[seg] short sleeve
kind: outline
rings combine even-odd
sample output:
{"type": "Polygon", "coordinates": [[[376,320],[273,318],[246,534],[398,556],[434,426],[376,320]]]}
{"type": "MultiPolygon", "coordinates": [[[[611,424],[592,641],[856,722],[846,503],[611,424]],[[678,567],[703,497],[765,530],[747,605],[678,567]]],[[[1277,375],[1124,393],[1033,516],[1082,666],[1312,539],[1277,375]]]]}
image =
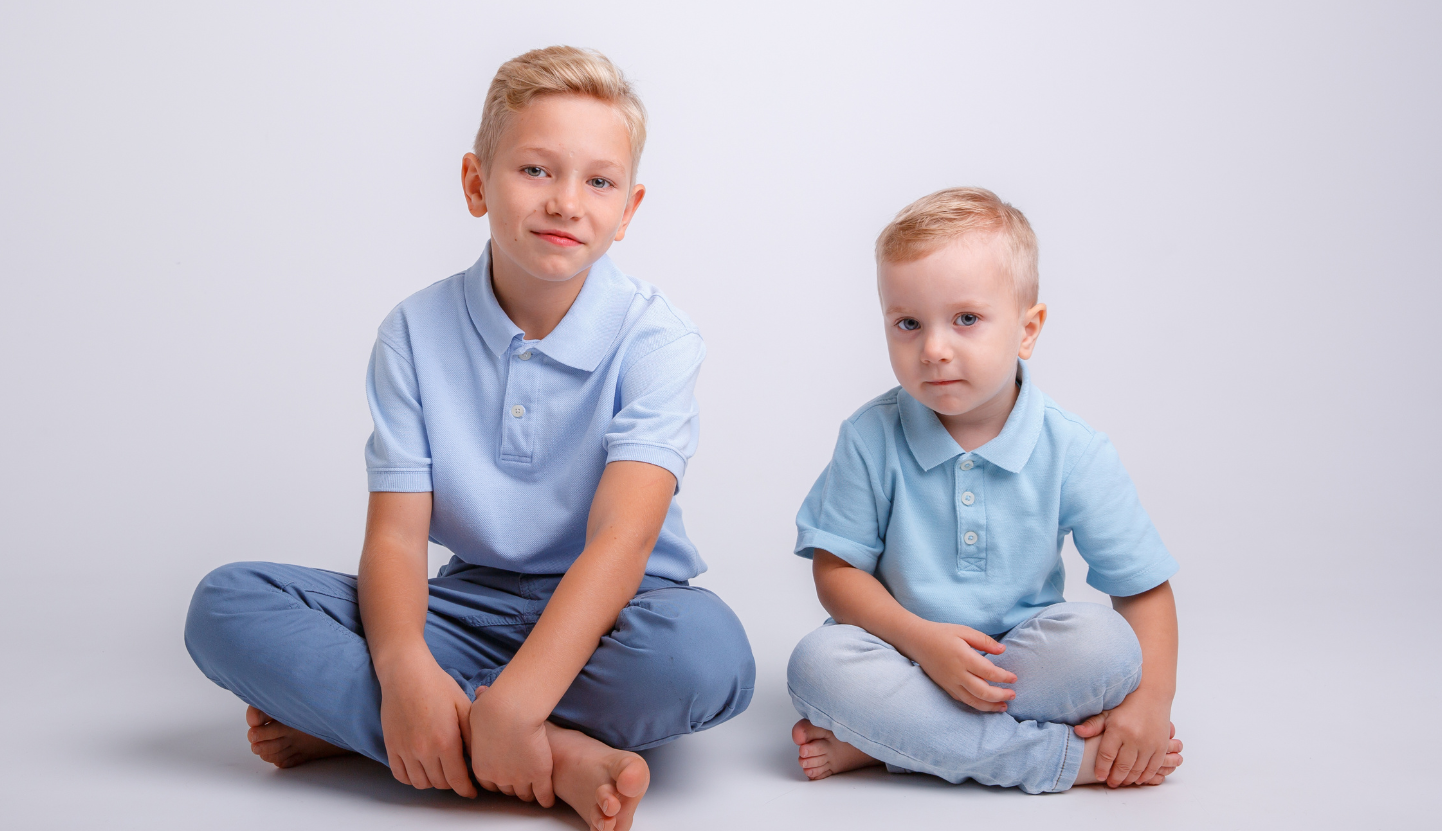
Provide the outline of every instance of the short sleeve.
{"type": "Polygon", "coordinates": [[[624,370],[618,389],[618,408],[603,436],[607,463],[618,461],[641,461],[664,468],[674,475],[678,492],[687,463],[695,453],[699,440],[699,406],[695,397],[695,386],[705,354],[704,343],[698,333],[690,332],[644,355],[624,370]]]}
{"type": "Polygon", "coordinates": [[[815,549],[822,549],[869,573],[874,573],[884,548],[884,530],[889,520],[890,502],[883,492],[880,469],[869,458],[861,438],[852,424],[846,421],[842,426],[832,458],[808,494],[797,516],[798,537],[794,553],[809,559],[814,557],[815,549]]]}
{"type": "Polygon", "coordinates": [[[400,350],[378,337],[368,367],[367,392],[374,428],[365,452],[369,490],[373,492],[426,492],[432,490],[430,449],[424,421],[416,372],[413,365],[400,350]]]}
{"type": "Polygon", "coordinates": [[[1178,571],[1178,565],[1164,546],[1156,529],[1141,504],[1137,492],[1114,447],[1104,434],[1096,433],[1062,484],[1060,525],[1071,531],[1077,550],[1088,564],[1087,584],[1112,596],[1132,596],[1160,585],[1178,571]]]}

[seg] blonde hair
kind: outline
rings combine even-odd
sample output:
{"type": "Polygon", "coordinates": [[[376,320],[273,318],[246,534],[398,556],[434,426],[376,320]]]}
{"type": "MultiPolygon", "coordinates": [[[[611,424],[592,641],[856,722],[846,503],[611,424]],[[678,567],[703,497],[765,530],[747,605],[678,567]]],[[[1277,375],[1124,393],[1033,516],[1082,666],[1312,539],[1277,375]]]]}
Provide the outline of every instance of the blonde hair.
{"type": "Polygon", "coordinates": [[[941,190],[919,199],[902,209],[878,237],[875,249],[878,263],[906,263],[921,259],[949,242],[973,234],[996,234],[1006,245],[1011,275],[1016,295],[1025,310],[1037,302],[1039,281],[1037,239],[1026,217],[1018,210],[987,189],[975,187],[958,187],[941,190]]]}
{"type": "Polygon", "coordinates": [[[614,106],[625,122],[631,144],[633,181],[646,138],[646,114],[643,104],[622,72],[606,57],[596,50],[565,46],[553,46],[529,51],[502,64],[491,83],[485,100],[481,123],[472,148],[484,167],[488,170],[498,149],[500,138],[513,114],[522,110],[540,95],[571,94],[588,96],[614,106]]]}

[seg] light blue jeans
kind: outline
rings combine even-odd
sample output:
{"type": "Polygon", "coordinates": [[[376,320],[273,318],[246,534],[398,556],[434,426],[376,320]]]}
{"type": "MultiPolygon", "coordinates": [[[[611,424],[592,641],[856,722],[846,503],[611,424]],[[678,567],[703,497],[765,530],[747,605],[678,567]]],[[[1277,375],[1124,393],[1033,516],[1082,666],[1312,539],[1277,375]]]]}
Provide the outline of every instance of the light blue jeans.
{"type": "Polygon", "coordinates": [[[1007,650],[990,660],[1017,675],[1016,696],[1004,713],[983,713],[951,698],[916,665],[889,644],[858,627],[830,622],[803,638],[792,653],[788,668],[788,688],[797,711],[811,722],[884,763],[893,772],[925,772],[955,783],[970,779],[986,785],[1015,786],[1028,793],[1065,791],[1077,780],[1084,745],[1070,727],[1097,713],[1116,706],[1140,684],[1141,648],[1129,624],[1115,611],[1099,604],[1064,602],[1046,608],[999,639],[1007,650]]]}

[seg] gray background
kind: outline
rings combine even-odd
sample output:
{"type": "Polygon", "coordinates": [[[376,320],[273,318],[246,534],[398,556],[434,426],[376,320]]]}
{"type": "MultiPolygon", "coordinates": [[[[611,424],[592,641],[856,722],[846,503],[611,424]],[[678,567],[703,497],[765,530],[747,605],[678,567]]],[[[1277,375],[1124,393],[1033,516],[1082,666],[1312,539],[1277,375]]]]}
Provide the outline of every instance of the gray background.
{"type": "MultiPolygon", "coordinates": [[[[0,10],[0,260],[3,579],[0,583],[4,732],[0,795],[9,827],[571,827],[574,819],[499,798],[468,801],[397,785],[379,765],[344,759],[277,773],[248,754],[239,702],[204,679],[184,654],[180,632],[191,588],[206,571],[229,560],[272,559],[353,571],[366,499],[361,448],[370,428],[362,381],[375,326],[399,299],[474,262],[487,231],[465,211],[457,177],[494,67],[530,47],[565,42],[602,48],[636,80],[653,117],[641,176],[650,193],[616,259],[626,271],[658,284],[700,325],[711,350],[702,379],[703,440],[682,494],[688,528],[713,568],[698,581],[724,595],[748,627],[761,670],[754,705],[732,724],[650,753],[655,780],[637,827],[1142,827],[1421,825],[1435,820],[1437,584],[1439,273],[1442,11],[1431,3],[982,4],[785,4],[676,4],[5,4],[0,10]],[[1045,797],[868,772],[807,783],[795,766],[783,672],[790,647],[822,618],[805,562],[791,556],[794,510],[828,457],[840,419],[892,384],[874,297],[870,244],[889,216],[916,196],[957,183],[986,185],[1027,212],[1041,237],[1043,295],[1052,315],[1032,365],[1041,388],[1112,436],[1182,570],[1175,582],[1184,635],[1176,718],[1187,764],[1164,788],[1045,797]]],[[[1072,567],[1068,596],[1094,597],[1072,567]]]]}

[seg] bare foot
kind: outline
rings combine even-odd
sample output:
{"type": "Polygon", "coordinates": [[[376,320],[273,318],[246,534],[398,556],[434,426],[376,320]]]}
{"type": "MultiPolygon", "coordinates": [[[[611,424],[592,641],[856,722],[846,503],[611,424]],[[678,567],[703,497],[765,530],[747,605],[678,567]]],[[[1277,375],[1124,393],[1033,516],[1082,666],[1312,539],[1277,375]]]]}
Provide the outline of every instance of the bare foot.
{"type": "MultiPolygon", "coordinates": [[[[1162,784],[1167,776],[1171,775],[1184,762],[1181,753],[1184,744],[1175,737],[1175,726],[1173,722],[1170,726],[1170,739],[1166,755],[1162,765],[1151,779],[1134,783],[1135,786],[1154,786],[1162,784]]],[[[1094,735],[1085,739],[1083,756],[1077,778],[1073,785],[1097,784],[1101,781],[1095,777],[1095,762],[1100,742],[1100,731],[1094,735]]],[[[1087,722],[1091,723],[1094,719],[1101,719],[1100,725],[1104,727],[1105,712],[1087,722]]]]}
{"type": "Polygon", "coordinates": [[[832,731],[817,727],[803,718],[793,726],[792,739],[798,746],[798,760],[806,776],[813,781],[862,767],[882,764],[881,762],[855,747],[836,738],[832,731]]]}
{"type": "Polygon", "coordinates": [[[649,784],[649,769],[643,758],[632,752],[617,750],[580,732],[559,727],[547,722],[546,728],[553,759],[552,783],[556,795],[568,804],[596,831],[629,831],[636,809],[649,784]]]}
{"type": "Polygon", "coordinates": [[[273,764],[280,768],[288,768],[317,759],[348,754],[352,752],[278,722],[255,707],[248,707],[246,719],[250,727],[247,737],[251,744],[251,751],[265,761],[273,764]]]}

